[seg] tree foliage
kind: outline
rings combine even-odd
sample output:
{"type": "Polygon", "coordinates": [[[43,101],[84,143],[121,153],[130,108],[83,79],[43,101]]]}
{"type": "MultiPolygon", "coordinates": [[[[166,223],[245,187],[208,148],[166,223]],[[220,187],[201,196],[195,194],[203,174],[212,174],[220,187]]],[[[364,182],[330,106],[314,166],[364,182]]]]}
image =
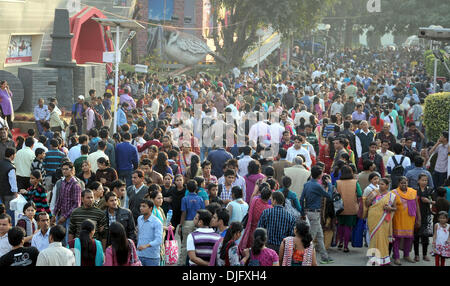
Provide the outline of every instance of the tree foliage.
{"type": "Polygon", "coordinates": [[[211,0],[213,11],[213,23],[222,25],[222,29],[214,29],[212,35],[216,48],[216,52],[226,58],[230,62],[220,67],[223,69],[228,69],[234,66],[239,66],[242,62],[243,56],[249,47],[257,42],[258,38],[256,34],[257,29],[261,27],[266,27],[270,25],[277,31],[281,33],[285,36],[292,32],[304,32],[310,30],[320,19],[335,0],[280,0],[276,1],[270,0],[211,0]],[[219,12],[225,8],[227,12],[227,25],[225,25],[225,17],[219,12]]]}

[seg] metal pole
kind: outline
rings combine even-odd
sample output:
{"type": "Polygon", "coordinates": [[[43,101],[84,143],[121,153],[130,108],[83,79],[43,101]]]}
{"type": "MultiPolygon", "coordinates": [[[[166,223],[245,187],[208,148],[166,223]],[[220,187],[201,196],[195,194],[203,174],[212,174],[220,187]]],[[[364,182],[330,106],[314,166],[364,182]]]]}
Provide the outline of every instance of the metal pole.
{"type": "Polygon", "coordinates": [[[437,65],[438,59],[435,58],[434,65],[434,79],[433,88],[435,94],[437,91],[436,86],[437,88],[437,65]]]}
{"type": "Polygon", "coordinates": [[[314,42],[315,38],[314,40],[314,35],[313,33],[312,40],[312,56],[314,56],[314,42]]]}
{"type": "Polygon", "coordinates": [[[328,39],[328,29],[326,34],[325,49],[325,58],[327,58],[326,55],[327,55],[327,51],[328,39]]]}
{"type": "Polygon", "coordinates": [[[118,83],[119,75],[119,67],[120,57],[119,59],[120,53],[119,40],[120,26],[116,26],[116,43],[115,48],[116,46],[115,57],[115,86],[114,107],[113,109],[114,113],[114,120],[113,133],[117,133],[117,129],[118,109],[117,110],[118,103],[118,87],[119,81],[118,83]]]}

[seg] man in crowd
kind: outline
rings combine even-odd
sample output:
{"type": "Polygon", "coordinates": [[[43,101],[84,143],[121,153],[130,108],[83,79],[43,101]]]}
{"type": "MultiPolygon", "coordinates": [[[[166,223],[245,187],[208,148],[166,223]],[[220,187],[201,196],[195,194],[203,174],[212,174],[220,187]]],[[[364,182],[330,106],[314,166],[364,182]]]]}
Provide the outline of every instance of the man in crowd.
{"type": "Polygon", "coordinates": [[[37,258],[36,266],[75,266],[75,256],[73,252],[68,248],[63,246],[63,242],[66,234],[65,228],[60,225],[54,225],[49,231],[49,243],[48,247],[40,252],[37,258]]]}
{"type": "Polygon", "coordinates": [[[38,214],[38,223],[39,231],[34,234],[30,245],[35,247],[40,251],[41,251],[45,249],[49,246],[49,238],[50,218],[47,212],[42,212],[38,214]]]}

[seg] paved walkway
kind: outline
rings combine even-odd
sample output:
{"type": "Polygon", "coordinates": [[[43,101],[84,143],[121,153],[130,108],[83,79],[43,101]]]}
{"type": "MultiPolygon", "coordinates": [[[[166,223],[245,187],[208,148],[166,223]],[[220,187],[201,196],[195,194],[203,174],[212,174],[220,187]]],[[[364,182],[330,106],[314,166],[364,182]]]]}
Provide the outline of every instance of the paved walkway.
{"type": "MultiPolygon", "coordinates": [[[[357,248],[352,248],[350,245],[349,247],[350,252],[346,253],[345,254],[342,250],[338,250],[337,247],[331,247],[328,251],[329,255],[333,258],[335,262],[331,264],[319,265],[322,266],[363,266],[367,265],[368,261],[366,254],[368,249],[367,247],[357,248]]],[[[402,266],[434,266],[434,257],[429,255],[431,261],[424,261],[421,256],[421,261],[414,263],[410,263],[402,259],[401,260],[402,266]]],[[[414,250],[410,254],[410,258],[414,258],[414,250]]],[[[392,267],[398,267],[392,263],[391,263],[392,267]]],[[[400,251],[400,255],[402,256],[402,251],[400,251]]],[[[320,255],[318,255],[318,259],[320,259],[320,255]]],[[[420,246],[420,252],[422,251],[420,246]]],[[[393,261],[392,257],[390,261],[393,261]]],[[[431,244],[429,248],[430,250],[431,244]]]]}

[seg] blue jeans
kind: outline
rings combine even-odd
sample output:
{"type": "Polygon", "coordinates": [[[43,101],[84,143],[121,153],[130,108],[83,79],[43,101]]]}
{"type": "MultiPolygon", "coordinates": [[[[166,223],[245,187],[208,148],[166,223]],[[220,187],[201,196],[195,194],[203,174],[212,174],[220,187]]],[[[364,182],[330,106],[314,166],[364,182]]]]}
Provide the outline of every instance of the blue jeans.
{"type": "Polygon", "coordinates": [[[139,257],[140,260],[143,266],[160,266],[160,258],[151,258],[143,257],[139,257]]]}
{"type": "MultiPolygon", "coordinates": [[[[67,218],[65,222],[61,225],[66,229],[65,241],[63,242],[63,246],[66,246],[68,243],[69,228],[70,224],[70,218],[67,218]]],[[[56,222],[58,222],[61,217],[62,216],[57,216],[56,218],[56,222]]]]}
{"type": "Polygon", "coordinates": [[[128,187],[132,185],[132,170],[120,170],[119,169],[118,174],[119,179],[125,181],[126,185],[126,187],[128,187]]]}

